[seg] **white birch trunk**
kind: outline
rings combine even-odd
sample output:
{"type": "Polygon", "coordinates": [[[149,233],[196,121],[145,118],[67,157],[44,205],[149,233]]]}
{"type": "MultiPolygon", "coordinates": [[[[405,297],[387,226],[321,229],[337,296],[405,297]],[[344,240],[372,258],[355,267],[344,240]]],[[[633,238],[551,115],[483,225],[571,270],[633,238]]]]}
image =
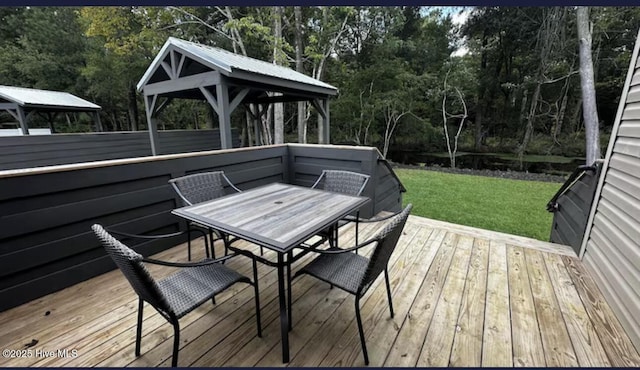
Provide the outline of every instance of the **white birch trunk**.
{"type": "Polygon", "coordinates": [[[577,13],[577,23],[579,42],[580,71],[581,83],[583,115],[586,139],[586,164],[591,165],[601,157],[599,142],[599,122],[596,103],[594,73],[591,48],[592,42],[589,18],[589,7],[578,7],[576,11],[577,13]]]}

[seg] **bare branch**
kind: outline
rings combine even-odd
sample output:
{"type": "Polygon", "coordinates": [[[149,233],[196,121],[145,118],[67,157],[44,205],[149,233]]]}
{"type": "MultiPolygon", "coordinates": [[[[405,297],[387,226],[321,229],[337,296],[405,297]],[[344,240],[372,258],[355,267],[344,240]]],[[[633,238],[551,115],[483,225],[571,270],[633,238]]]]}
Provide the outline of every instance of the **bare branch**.
{"type": "Polygon", "coordinates": [[[197,16],[185,10],[178,7],[173,6],[169,6],[168,8],[179,12],[190,17],[200,24],[227,38],[233,41],[233,40],[229,35],[215,27],[209,24],[205,21],[197,16]]]}

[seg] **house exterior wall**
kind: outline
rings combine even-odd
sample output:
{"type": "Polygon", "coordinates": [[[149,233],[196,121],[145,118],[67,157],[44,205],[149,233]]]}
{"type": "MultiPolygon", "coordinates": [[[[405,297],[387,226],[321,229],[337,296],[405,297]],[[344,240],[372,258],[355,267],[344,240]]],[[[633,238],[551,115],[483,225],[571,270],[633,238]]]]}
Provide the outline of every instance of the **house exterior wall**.
{"type": "Polygon", "coordinates": [[[639,36],[633,55],[612,134],[587,227],[587,231],[582,243],[582,257],[585,264],[636,347],[640,350],[640,61],[637,56],[640,42],[639,36]]]}

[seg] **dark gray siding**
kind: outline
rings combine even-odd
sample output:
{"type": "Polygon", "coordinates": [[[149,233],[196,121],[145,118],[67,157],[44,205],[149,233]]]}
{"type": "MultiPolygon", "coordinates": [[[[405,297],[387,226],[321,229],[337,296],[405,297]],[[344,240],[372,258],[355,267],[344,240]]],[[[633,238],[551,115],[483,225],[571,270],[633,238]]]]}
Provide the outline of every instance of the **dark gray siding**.
{"type": "MultiPolygon", "coordinates": [[[[135,163],[3,178],[0,179],[0,296],[0,311],[113,269],[113,265],[90,231],[90,225],[97,223],[136,233],[158,233],[176,231],[184,224],[169,212],[177,206],[177,198],[167,182],[170,178],[201,171],[220,169],[242,190],[276,181],[283,182],[286,171],[286,146],[268,148],[250,149],[190,156],[172,156],[162,159],[155,158],[135,163]]],[[[135,246],[143,254],[153,253],[185,240],[169,240],[162,243],[145,243],[135,246]]]]}
{"type": "Polygon", "coordinates": [[[383,210],[396,211],[402,207],[400,192],[403,188],[395,174],[391,175],[392,171],[387,162],[383,160],[377,148],[363,147],[335,146],[309,146],[293,144],[289,144],[290,177],[290,183],[305,186],[311,186],[324,169],[347,170],[371,175],[371,177],[362,194],[373,200],[360,210],[361,217],[368,218],[383,210]]]}
{"type": "Polygon", "coordinates": [[[594,207],[591,212],[588,227],[588,234],[583,243],[583,260],[612,309],[636,347],[640,350],[640,59],[638,55],[640,47],[640,34],[639,34],[632,59],[607,153],[605,163],[596,194],[594,207]]]}
{"type": "Polygon", "coordinates": [[[396,212],[401,210],[402,206],[402,193],[406,191],[402,184],[393,170],[388,161],[384,159],[378,159],[376,171],[377,183],[375,190],[375,200],[376,198],[374,214],[383,211],[389,211],[396,212]]]}
{"type": "MultiPolygon", "coordinates": [[[[274,182],[282,182],[310,186],[324,168],[348,169],[372,175],[364,193],[373,200],[360,215],[370,217],[374,211],[400,209],[400,183],[385,163],[379,160],[379,152],[374,148],[340,147],[290,144],[282,145],[140,158],[35,169],[32,173],[19,171],[0,173],[0,311],[66,287],[114,268],[90,230],[92,223],[99,223],[132,233],[162,233],[179,230],[185,223],[169,213],[178,203],[175,194],[167,183],[169,179],[187,174],[211,170],[224,170],[232,182],[242,190],[274,182]]],[[[161,242],[134,244],[136,249],[146,255],[185,241],[178,239],[161,242]]]]}
{"type": "MultiPolygon", "coordinates": [[[[126,132],[40,135],[5,137],[0,137],[0,170],[23,168],[104,160],[148,156],[152,155],[148,131],[126,132]]],[[[159,131],[159,137],[161,154],[169,154],[220,149],[220,143],[219,130],[189,130],[159,131]]],[[[238,147],[240,143],[237,130],[233,131],[234,147],[238,147]]]]}
{"type": "Polygon", "coordinates": [[[557,210],[554,211],[550,241],[554,243],[569,245],[579,254],[591,207],[598,180],[599,172],[594,174],[594,171],[586,171],[565,193],[558,198],[557,203],[557,210]]]}

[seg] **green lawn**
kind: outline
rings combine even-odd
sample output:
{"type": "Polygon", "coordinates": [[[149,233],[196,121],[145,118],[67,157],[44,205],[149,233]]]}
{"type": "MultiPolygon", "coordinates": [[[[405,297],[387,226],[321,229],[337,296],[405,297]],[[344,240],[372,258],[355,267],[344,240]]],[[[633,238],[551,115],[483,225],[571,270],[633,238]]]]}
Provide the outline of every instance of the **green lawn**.
{"type": "Polygon", "coordinates": [[[412,214],[453,223],[530,237],[548,242],[551,228],[552,214],[546,211],[546,204],[563,184],[532,181],[527,181],[444,173],[424,170],[394,169],[407,191],[403,196],[404,204],[413,203],[412,214]]]}

